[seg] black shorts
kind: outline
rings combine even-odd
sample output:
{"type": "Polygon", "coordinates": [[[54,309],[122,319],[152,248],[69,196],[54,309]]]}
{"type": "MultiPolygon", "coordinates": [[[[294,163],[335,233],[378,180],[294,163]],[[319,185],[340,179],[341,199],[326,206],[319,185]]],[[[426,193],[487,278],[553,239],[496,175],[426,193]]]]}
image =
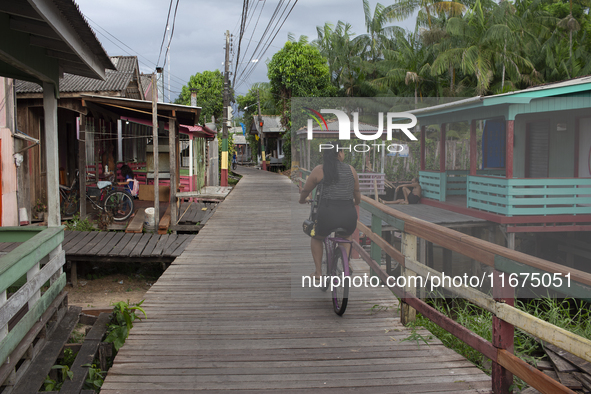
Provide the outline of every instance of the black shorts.
{"type": "Polygon", "coordinates": [[[408,203],[411,204],[418,204],[420,201],[420,197],[412,193],[411,192],[408,196],[408,203]]]}
{"type": "Polygon", "coordinates": [[[342,228],[346,230],[347,235],[352,235],[357,226],[357,220],[358,218],[355,206],[352,200],[322,200],[318,212],[316,231],[316,236],[326,237],[337,228],[342,228]]]}

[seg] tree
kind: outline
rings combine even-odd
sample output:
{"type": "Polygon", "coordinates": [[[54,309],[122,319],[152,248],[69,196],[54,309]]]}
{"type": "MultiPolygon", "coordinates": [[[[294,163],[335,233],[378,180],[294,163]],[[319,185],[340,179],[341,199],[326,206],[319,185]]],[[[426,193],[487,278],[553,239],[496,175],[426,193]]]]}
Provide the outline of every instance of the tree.
{"type": "Polygon", "coordinates": [[[287,131],[283,134],[284,141],[285,163],[290,166],[291,160],[291,124],[290,115],[291,97],[333,97],[336,93],[336,88],[331,84],[329,68],[325,59],[317,48],[305,43],[288,41],[281,50],[276,53],[268,64],[268,70],[267,74],[269,79],[272,93],[281,112],[281,122],[287,131]]]}
{"type": "Polygon", "coordinates": [[[191,76],[188,83],[182,87],[181,95],[175,100],[175,104],[190,105],[191,101],[191,90],[194,89],[197,94],[197,106],[202,107],[201,115],[198,123],[203,124],[207,122],[211,122],[211,117],[214,116],[216,120],[222,117],[223,113],[223,87],[224,81],[222,73],[218,70],[213,71],[206,71],[191,76]]]}

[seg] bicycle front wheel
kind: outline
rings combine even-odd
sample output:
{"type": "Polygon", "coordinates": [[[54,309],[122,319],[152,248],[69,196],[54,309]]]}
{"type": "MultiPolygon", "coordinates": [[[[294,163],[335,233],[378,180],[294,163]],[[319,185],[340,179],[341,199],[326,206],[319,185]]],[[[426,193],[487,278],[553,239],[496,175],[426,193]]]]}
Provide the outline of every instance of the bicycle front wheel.
{"type": "Polygon", "coordinates": [[[329,274],[328,267],[329,251],[333,251],[334,249],[333,245],[331,241],[327,239],[323,243],[323,255],[322,259],[321,268],[322,276],[320,290],[325,291],[328,289],[330,282],[326,279],[329,274]]]}
{"type": "Polygon", "coordinates": [[[108,194],[104,202],[104,211],[112,215],[114,221],[122,221],[128,219],[132,214],[134,209],[134,205],[132,197],[127,193],[120,191],[114,191],[108,194]]]}
{"type": "Polygon", "coordinates": [[[348,296],[351,278],[349,275],[348,262],[348,256],[343,246],[339,245],[334,249],[333,256],[333,264],[331,272],[331,281],[333,305],[334,311],[337,315],[342,316],[346,309],[348,301],[348,296]]]}
{"type": "Polygon", "coordinates": [[[79,198],[79,193],[76,191],[71,191],[66,198],[62,202],[61,210],[63,215],[67,217],[73,216],[77,211],[78,213],[80,203],[79,198]]]}

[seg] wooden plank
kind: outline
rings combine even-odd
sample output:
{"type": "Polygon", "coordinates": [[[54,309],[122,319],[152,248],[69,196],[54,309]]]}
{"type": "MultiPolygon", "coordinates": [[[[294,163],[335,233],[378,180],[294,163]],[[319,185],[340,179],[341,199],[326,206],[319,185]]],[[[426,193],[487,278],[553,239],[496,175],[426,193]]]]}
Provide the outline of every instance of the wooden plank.
{"type": "Polygon", "coordinates": [[[557,372],[569,372],[578,371],[578,368],[569,362],[565,360],[549,349],[545,349],[546,354],[547,354],[554,366],[557,372]]]}
{"type": "Polygon", "coordinates": [[[170,254],[175,257],[180,256],[186,247],[195,237],[195,235],[190,235],[170,254]]]}
{"type": "Polygon", "coordinates": [[[582,384],[579,380],[575,378],[575,376],[570,373],[564,372],[557,372],[558,378],[561,383],[562,384],[566,387],[567,387],[573,390],[579,390],[583,389],[583,385],[582,384]]]}
{"type": "Polygon", "coordinates": [[[140,209],[136,210],[135,215],[129,223],[125,231],[127,233],[141,233],[143,230],[145,215],[145,210],[143,209],[140,209]]]}
{"type": "Polygon", "coordinates": [[[62,248],[68,253],[70,249],[76,245],[77,243],[81,241],[88,232],[73,231],[74,235],[67,243],[63,243],[62,248]]]}
{"type": "Polygon", "coordinates": [[[544,372],[539,371],[522,360],[503,349],[498,349],[497,362],[505,368],[522,378],[526,382],[531,386],[535,388],[544,394],[556,394],[560,393],[575,394],[574,392],[560,383],[546,375],[544,372]]]}
{"type": "Polygon", "coordinates": [[[556,346],[546,342],[542,342],[543,348],[553,352],[557,355],[573,364],[581,370],[591,375],[591,363],[588,362],[564,350],[559,348],[556,346]]]}
{"type": "Polygon", "coordinates": [[[171,221],[171,205],[174,205],[169,203],[168,207],[160,221],[158,225],[158,234],[166,234],[170,225],[171,221]]]}
{"type": "Polygon", "coordinates": [[[101,242],[104,238],[108,236],[109,232],[98,232],[95,237],[91,240],[85,245],[76,252],[76,254],[83,255],[91,255],[90,251],[101,242]]]}
{"type": "Polygon", "coordinates": [[[50,369],[54,364],[63,346],[67,341],[71,333],[75,327],[78,321],[78,316],[82,309],[81,307],[71,306],[53,334],[49,337],[47,343],[40,354],[32,362],[29,368],[29,372],[26,379],[22,379],[14,386],[13,391],[17,393],[36,393],[43,383],[50,369]]]}
{"type": "Polygon", "coordinates": [[[131,253],[133,251],[144,234],[141,234],[138,233],[134,234],[129,242],[118,255],[121,256],[129,256],[131,253]]]}
{"type": "Polygon", "coordinates": [[[89,244],[100,232],[96,232],[92,231],[94,232],[85,232],[86,235],[74,246],[70,248],[65,252],[69,255],[74,255],[79,253],[77,252],[89,244]]]}
{"type": "Polygon", "coordinates": [[[101,247],[95,254],[100,256],[104,256],[109,255],[109,254],[114,247],[118,244],[125,235],[125,233],[121,232],[116,232],[112,238],[108,239],[107,243],[101,246],[101,247]]]}
{"type": "Polygon", "coordinates": [[[204,227],[204,225],[198,224],[200,225],[192,224],[180,224],[178,225],[171,225],[169,228],[170,230],[175,231],[188,232],[192,232],[196,233],[204,227]]]}
{"type": "Polygon", "coordinates": [[[144,249],[141,254],[141,256],[148,256],[152,255],[153,251],[155,248],[157,243],[160,239],[161,236],[157,234],[153,234],[152,236],[146,245],[144,249]]]}
{"type": "Polygon", "coordinates": [[[191,236],[187,234],[180,234],[175,241],[167,245],[166,249],[164,250],[162,254],[165,255],[172,255],[175,250],[186,240],[191,236]]]}
{"type": "Polygon", "coordinates": [[[164,234],[166,235],[161,235],[160,238],[157,243],[152,252],[152,255],[156,255],[157,256],[161,255],[168,241],[171,237],[176,236],[177,235],[169,234],[164,234]]]}
{"type": "Polygon", "coordinates": [[[141,255],[143,250],[148,242],[152,236],[152,234],[146,233],[147,234],[142,234],[141,238],[137,241],[137,243],[133,249],[130,253],[129,256],[133,257],[141,255]]]}
{"type": "Polygon", "coordinates": [[[125,235],[113,249],[109,252],[108,256],[118,256],[122,251],[128,244],[132,239],[135,234],[128,234],[126,233],[125,235]]]}
{"type": "Polygon", "coordinates": [[[64,382],[60,390],[60,394],[79,394],[88,374],[88,367],[82,366],[90,363],[91,365],[98,351],[98,348],[105,333],[111,317],[110,314],[102,313],[98,318],[96,323],[92,327],[85,337],[82,346],[75,359],[70,370],[73,372],[73,378],[64,382]]]}

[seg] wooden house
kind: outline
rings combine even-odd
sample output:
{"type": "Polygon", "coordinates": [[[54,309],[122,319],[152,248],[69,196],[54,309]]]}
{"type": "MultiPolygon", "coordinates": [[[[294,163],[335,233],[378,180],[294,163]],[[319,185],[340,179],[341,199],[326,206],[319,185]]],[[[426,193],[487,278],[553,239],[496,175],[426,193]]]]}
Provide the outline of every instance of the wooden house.
{"type": "MultiPolygon", "coordinates": [[[[105,70],[114,66],[76,5],[72,0],[14,0],[0,2],[0,92],[4,110],[0,111],[0,181],[2,187],[0,203],[0,238],[5,242],[17,242],[22,244],[0,258],[0,365],[0,392],[38,392],[46,373],[36,369],[45,345],[56,341],[56,328],[66,322],[77,321],[80,309],[68,309],[66,294],[63,290],[66,284],[66,276],[63,270],[65,255],[61,245],[64,237],[59,215],[58,104],[60,77],[63,72],[98,79],[105,79],[105,70]],[[5,227],[14,224],[14,213],[20,210],[15,194],[21,194],[20,184],[15,185],[17,173],[22,166],[22,158],[33,151],[38,151],[39,165],[44,169],[47,195],[48,228],[39,226],[21,227],[5,227]],[[43,85],[43,93],[39,98],[39,119],[38,127],[44,138],[44,144],[22,131],[16,121],[14,114],[14,79],[25,80],[43,85]],[[27,369],[34,370],[40,378],[32,381],[26,374],[27,369]],[[5,212],[12,212],[8,217],[5,212]],[[6,199],[4,191],[7,186],[6,199]]],[[[75,327],[68,323],[62,327],[75,327]]]]}
{"type": "Polygon", "coordinates": [[[259,131],[258,121],[258,117],[256,114],[253,118],[253,122],[251,128],[250,133],[259,135],[261,138],[261,144],[264,144],[266,159],[273,165],[279,166],[283,165],[283,159],[284,155],[283,150],[283,143],[282,134],[285,132],[285,128],[281,125],[281,120],[280,116],[270,115],[262,115],[263,125],[262,129],[259,131]]]}
{"type": "MultiPolygon", "coordinates": [[[[145,140],[138,138],[131,140],[116,139],[122,132],[122,126],[118,124],[116,115],[105,116],[95,104],[84,99],[88,96],[105,96],[144,100],[144,91],[141,85],[138,62],[136,56],[114,56],[109,58],[116,69],[106,71],[105,80],[99,80],[69,73],[60,78],[58,106],[58,127],[60,183],[70,185],[75,177],[75,171],[78,167],[79,137],[80,124],[78,120],[81,114],[87,115],[85,128],[88,133],[93,133],[94,138],[86,138],[86,151],[87,161],[93,165],[100,164],[103,155],[114,155],[115,161],[145,161],[145,140]]],[[[43,118],[42,103],[43,88],[39,84],[29,81],[20,80],[16,82],[17,104],[17,121],[18,129],[38,140],[43,144],[45,140],[44,130],[41,124],[43,118]]],[[[38,149],[28,151],[19,170],[19,206],[29,208],[35,201],[46,201],[46,172],[41,164],[43,151],[38,149]]],[[[138,136],[143,134],[150,135],[152,130],[130,127],[125,132],[138,136]]]]}

